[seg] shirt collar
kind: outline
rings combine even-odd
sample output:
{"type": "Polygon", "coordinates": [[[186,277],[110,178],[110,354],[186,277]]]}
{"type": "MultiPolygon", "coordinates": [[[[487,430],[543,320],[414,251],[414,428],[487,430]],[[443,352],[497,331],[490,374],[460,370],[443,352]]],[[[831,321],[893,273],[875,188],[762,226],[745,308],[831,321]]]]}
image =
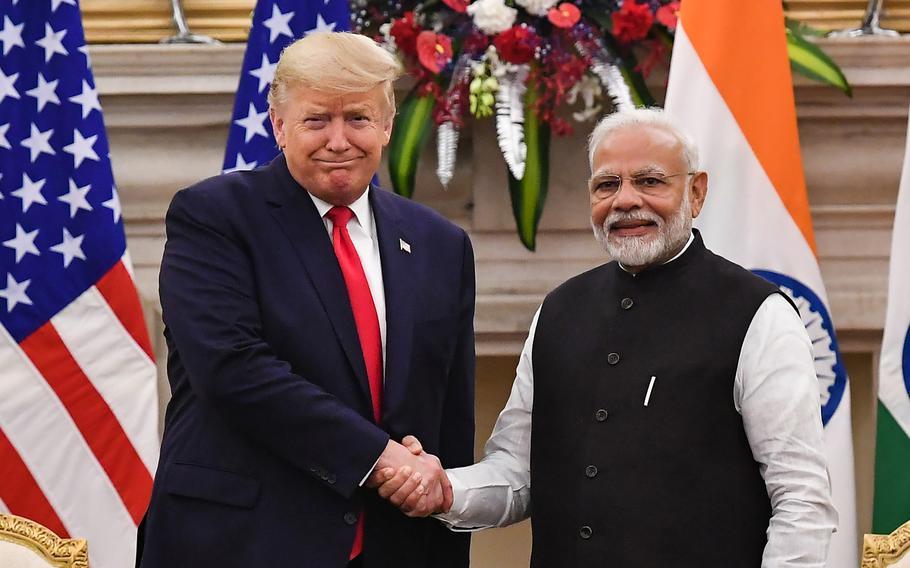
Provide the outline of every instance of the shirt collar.
{"type": "MultiPolygon", "coordinates": [[[[668,260],[660,264],[664,265],[668,264],[674,261],[684,254],[694,240],[694,233],[690,232],[689,238],[684,246],[678,253],[668,260]]],[[[627,268],[618,262],[619,267],[626,272],[630,272],[627,268]]]]}
{"type": "MultiPolygon", "coordinates": [[[[354,212],[354,218],[361,226],[368,235],[372,235],[373,219],[369,201],[369,196],[370,188],[369,185],[362,195],[348,207],[354,212]]],[[[307,192],[313,201],[321,218],[324,218],[327,212],[335,206],[317,197],[311,193],[307,192]]]]}

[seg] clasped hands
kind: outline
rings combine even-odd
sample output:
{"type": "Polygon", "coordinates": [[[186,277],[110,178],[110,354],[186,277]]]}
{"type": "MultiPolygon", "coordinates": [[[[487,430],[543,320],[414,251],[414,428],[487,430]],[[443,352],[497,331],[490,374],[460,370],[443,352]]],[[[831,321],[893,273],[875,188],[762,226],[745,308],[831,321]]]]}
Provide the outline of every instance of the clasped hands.
{"type": "Polygon", "coordinates": [[[415,436],[406,436],[400,444],[390,439],[367,482],[367,486],[376,489],[380,496],[386,499],[409,517],[424,517],[434,513],[447,512],[451,507],[453,500],[452,487],[438,458],[425,452],[415,436]]]}

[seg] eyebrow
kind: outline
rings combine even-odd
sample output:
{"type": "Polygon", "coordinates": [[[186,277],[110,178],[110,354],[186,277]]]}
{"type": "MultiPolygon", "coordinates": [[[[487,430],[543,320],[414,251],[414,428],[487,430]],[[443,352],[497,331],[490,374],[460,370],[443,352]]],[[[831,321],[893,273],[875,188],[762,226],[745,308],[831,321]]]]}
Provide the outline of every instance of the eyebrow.
{"type": "MultiPolygon", "coordinates": [[[[632,171],[630,177],[634,177],[652,174],[666,175],[666,171],[664,169],[654,165],[646,165],[632,171]]],[[[591,180],[609,176],[621,176],[621,174],[607,170],[595,172],[590,178],[591,180]]]]}

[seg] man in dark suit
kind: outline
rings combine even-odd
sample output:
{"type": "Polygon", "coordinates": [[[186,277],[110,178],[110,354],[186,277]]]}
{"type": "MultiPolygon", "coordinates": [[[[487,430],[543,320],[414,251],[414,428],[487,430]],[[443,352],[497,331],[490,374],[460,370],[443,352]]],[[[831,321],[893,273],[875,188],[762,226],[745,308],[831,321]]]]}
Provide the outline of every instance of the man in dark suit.
{"type": "Polygon", "coordinates": [[[424,504],[450,502],[451,492],[439,461],[426,455],[415,456],[395,440],[412,433],[448,468],[470,464],[473,457],[473,336],[474,276],[472,247],[465,232],[427,208],[369,185],[391,132],[394,109],[392,82],[400,72],[395,58],[362,35],[315,32],[284,50],[268,97],[273,130],[283,153],[264,168],[212,177],[176,194],[166,218],[167,239],[159,283],[172,393],[150,507],[140,529],[138,563],[144,568],[211,567],[467,567],[469,542],[466,536],[451,533],[434,521],[407,517],[363,485],[372,471],[406,466],[419,477],[424,504]]]}

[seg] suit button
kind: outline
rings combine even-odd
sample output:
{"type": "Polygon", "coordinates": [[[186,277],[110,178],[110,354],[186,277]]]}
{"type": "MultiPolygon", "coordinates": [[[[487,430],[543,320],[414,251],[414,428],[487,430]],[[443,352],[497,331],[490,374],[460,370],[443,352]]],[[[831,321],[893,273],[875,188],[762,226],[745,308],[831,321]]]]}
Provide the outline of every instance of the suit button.
{"type": "Polygon", "coordinates": [[[628,310],[632,308],[634,304],[634,301],[630,298],[626,297],[621,300],[621,306],[624,310],[628,310]]]}
{"type": "Polygon", "coordinates": [[[612,352],[607,355],[607,360],[610,365],[616,365],[620,360],[620,356],[618,353],[612,352]]]}
{"type": "Polygon", "coordinates": [[[585,525],[579,529],[579,536],[584,540],[590,539],[593,533],[593,529],[589,526],[585,525]]]}
{"type": "Polygon", "coordinates": [[[598,409],[595,413],[595,420],[599,422],[603,422],[607,420],[608,416],[608,412],[604,409],[598,409]]]}
{"type": "Polygon", "coordinates": [[[354,512],[348,512],[344,514],[344,522],[349,525],[353,525],[357,522],[358,518],[358,514],[354,512]]]}
{"type": "Polygon", "coordinates": [[[326,481],[330,484],[335,484],[337,480],[336,475],[334,474],[330,474],[326,477],[326,481]]]}
{"type": "Polygon", "coordinates": [[[585,469],[585,474],[588,478],[592,478],[596,477],[598,473],[598,469],[596,466],[592,465],[588,465],[585,469]]]}

